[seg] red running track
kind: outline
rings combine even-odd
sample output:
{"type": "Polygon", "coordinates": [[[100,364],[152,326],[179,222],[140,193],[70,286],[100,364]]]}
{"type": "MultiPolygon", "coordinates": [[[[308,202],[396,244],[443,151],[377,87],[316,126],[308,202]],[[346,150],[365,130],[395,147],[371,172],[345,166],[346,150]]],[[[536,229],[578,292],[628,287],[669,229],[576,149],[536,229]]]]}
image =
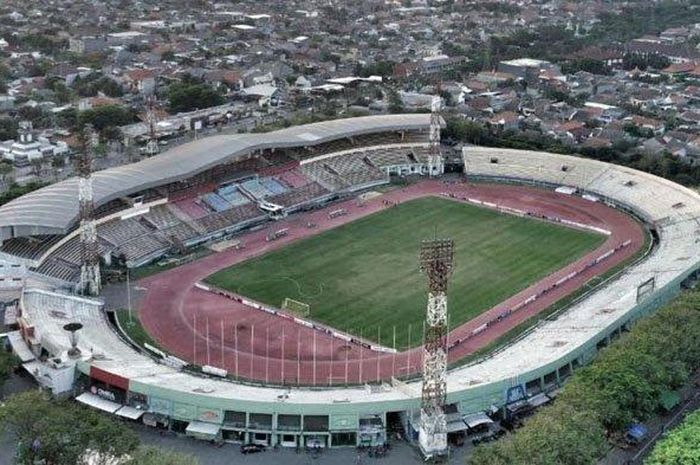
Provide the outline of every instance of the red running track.
{"type": "Polygon", "coordinates": [[[538,188],[429,180],[395,190],[368,201],[362,207],[353,199],[313,212],[295,215],[261,230],[245,233],[239,237],[245,247],[239,250],[229,249],[141,280],[138,284],[147,290],[138,308],[142,324],[155,340],[174,355],[195,364],[216,366],[227,370],[231,376],[277,384],[340,385],[372,382],[420,373],[422,348],[416,348],[397,354],[376,352],[331,336],[197,288],[195,284],[217,271],[300,239],[357,219],[387,207],[384,201],[401,202],[428,195],[453,194],[457,199],[469,197],[541,215],[553,216],[609,230],[612,234],[599,248],[453,330],[448,337],[452,340],[462,339],[506,309],[521,302],[626,240],[632,243],[612,256],[552,290],[528,305],[453,348],[448,354],[451,363],[472,353],[579,288],[595,276],[602,274],[636,253],[644,245],[644,232],[638,223],[629,216],[602,204],[538,188]],[[289,235],[273,242],[266,242],[267,232],[289,227],[289,235]],[[328,211],[346,208],[348,215],[329,220],[328,211]],[[310,221],[319,226],[313,230],[307,227],[310,221]]]}

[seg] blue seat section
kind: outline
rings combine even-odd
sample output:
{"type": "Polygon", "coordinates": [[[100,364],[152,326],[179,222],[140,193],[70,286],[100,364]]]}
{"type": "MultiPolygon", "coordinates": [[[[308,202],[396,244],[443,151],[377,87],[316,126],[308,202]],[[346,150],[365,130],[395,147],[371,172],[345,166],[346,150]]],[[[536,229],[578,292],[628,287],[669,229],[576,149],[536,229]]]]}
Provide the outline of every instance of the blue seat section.
{"type": "Polygon", "coordinates": [[[283,194],[289,190],[274,178],[261,178],[260,181],[264,188],[271,194],[268,195],[276,195],[283,194]]]}
{"type": "Polygon", "coordinates": [[[225,199],[219,195],[215,193],[210,193],[203,196],[202,199],[204,203],[216,212],[221,212],[227,210],[231,208],[231,204],[225,199]]]}
{"type": "Polygon", "coordinates": [[[239,190],[235,184],[232,184],[219,188],[216,193],[227,201],[233,206],[237,206],[245,204],[249,202],[248,198],[245,197],[239,190]]]}
{"type": "Polygon", "coordinates": [[[249,179],[240,184],[241,186],[249,192],[255,197],[260,199],[270,194],[265,188],[257,179],[249,179]]]}

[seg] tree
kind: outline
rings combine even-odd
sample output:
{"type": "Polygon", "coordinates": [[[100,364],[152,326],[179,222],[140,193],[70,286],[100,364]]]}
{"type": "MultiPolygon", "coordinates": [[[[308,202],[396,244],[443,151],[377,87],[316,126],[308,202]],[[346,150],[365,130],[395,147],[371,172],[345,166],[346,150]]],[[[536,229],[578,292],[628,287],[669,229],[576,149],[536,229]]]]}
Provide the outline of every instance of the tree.
{"type": "MultiPolygon", "coordinates": [[[[468,461],[469,465],[580,465],[596,463],[606,449],[606,434],[619,437],[623,429],[632,421],[644,421],[657,410],[662,391],[678,389],[700,366],[700,348],[696,341],[700,338],[700,291],[689,291],[655,314],[636,323],[632,330],[610,346],[589,366],[576,372],[563,388],[553,405],[539,411],[517,432],[498,442],[484,447],[478,447],[468,461]]],[[[697,453],[700,422],[699,417],[697,423],[689,427],[693,432],[678,434],[688,440],[671,440],[651,457],[647,465],[699,463],[693,460],[693,453],[697,453]]]]}
{"type": "Polygon", "coordinates": [[[18,120],[11,118],[0,118],[0,141],[13,140],[17,138],[18,132],[18,120]]]}
{"type": "Polygon", "coordinates": [[[35,158],[29,161],[32,167],[32,173],[36,176],[40,176],[43,163],[43,160],[40,158],[35,158]]]}
{"type": "Polygon", "coordinates": [[[482,144],[487,134],[487,132],[483,125],[478,123],[462,119],[448,117],[445,130],[441,133],[443,137],[475,144],[482,144]]]}
{"type": "Polygon", "coordinates": [[[0,179],[3,184],[7,184],[8,180],[12,179],[12,176],[14,172],[14,167],[11,163],[3,160],[0,164],[0,179]]]}
{"type": "Polygon", "coordinates": [[[650,54],[628,53],[623,56],[623,69],[630,70],[637,68],[641,70],[645,70],[648,68],[659,69],[663,69],[667,67],[671,64],[670,60],[665,56],[657,54],[650,54]]]}
{"type": "Polygon", "coordinates": [[[52,126],[52,119],[51,114],[40,107],[23,106],[19,108],[17,113],[20,120],[26,120],[32,122],[34,128],[48,128],[52,126]]]}
{"type": "Polygon", "coordinates": [[[45,186],[47,184],[40,182],[30,182],[24,185],[19,185],[15,183],[10,184],[9,188],[3,192],[0,196],[0,206],[16,198],[38,189],[45,186]]]}
{"type": "Polygon", "coordinates": [[[87,451],[91,451],[105,461],[109,458],[120,457],[133,451],[138,446],[138,437],[127,426],[109,419],[95,411],[87,409],[69,401],[53,401],[41,391],[27,391],[10,397],[0,408],[0,428],[13,437],[17,445],[16,462],[20,465],[30,465],[41,462],[50,465],[75,465],[81,463],[87,451]]]}
{"type": "Polygon", "coordinates": [[[19,365],[19,361],[17,357],[12,353],[7,351],[0,348],[0,389],[4,383],[15,368],[19,365]]]}
{"type": "Polygon", "coordinates": [[[402,113],[404,110],[404,106],[401,97],[398,92],[394,89],[390,89],[388,93],[388,109],[390,113],[402,113]]]}
{"type": "Polygon", "coordinates": [[[606,75],[611,73],[610,69],[603,61],[589,58],[579,58],[565,62],[562,66],[562,72],[565,74],[573,74],[579,71],[585,71],[593,74],[606,75]]]}
{"type": "Polygon", "coordinates": [[[565,465],[588,465],[596,462],[606,448],[604,429],[595,416],[586,411],[578,411],[570,406],[559,404],[543,408],[527,425],[527,429],[522,429],[514,435],[502,440],[496,447],[478,447],[467,463],[477,465],[490,464],[565,465]]]}
{"type": "Polygon", "coordinates": [[[164,61],[174,61],[175,59],[175,54],[173,50],[165,50],[161,55],[161,60],[164,61]]]}
{"type": "Polygon", "coordinates": [[[77,124],[80,129],[87,123],[91,123],[96,130],[101,131],[106,128],[126,125],[135,121],[135,116],[133,110],[117,105],[104,105],[80,112],[77,118],[77,124]]]}
{"type": "Polygon", "coordinates": [[[122,131],[117,127],[113,126],[109,126],[100,131],[100,135],[103,140],[108,141],[117,141],[121,140],[122,136],[122,131]]]}
{"type": "Polygon", "coordinates": [[[120,85],[115,81],[109,77],[103,76],[98,73],[92,73],[82,78],[78,76],[73,84],[73,87],[80,96],[85,97],[95,96],[100,92],[109,97],[119,97],[123,95],[123,91],[120,85]]]}
{"type": "Polygon", "coordinates": [[[168,89],[167,96],[169,102],[170,110],[177,113],[190,111],[220,105],[224,103],[224,97],[216,90],[207,84],[188,80],[182,82],[171,84],[168,89]]]}
{"type": "Polygon", "coordinates": [[[60,112],[55,115],[56,119],[56,124],[61,127],[66,128],[76,128],[78,124],[78,116],[79,112],[76,108],[70,107],[60,112]]]}
{"type": "Polygon", "coordinates": [[[390,77],[393,73],[394,68],[396,63],[392,61],[385,61],[380,61],[358,68],[357,74],[362,77],[368,77],[372,75],[376,75],[384,77],[390,77]]]}
{"type": "Polygon", "coordinates": [[[445,103],[445,106],[454,106],[453,96],[452,95],[449,91],[445,90],[441,90],[439,93],[440,97],[442,98],[445,103]]]}
{"type": "Polygon", "coordinates": [[[154,447],[140,446],[135,452],[131,454],[131,459],[126,461],[123,465],[199,465],[199,461],[195,458],[191,456],[163,450],[154,447]]]}

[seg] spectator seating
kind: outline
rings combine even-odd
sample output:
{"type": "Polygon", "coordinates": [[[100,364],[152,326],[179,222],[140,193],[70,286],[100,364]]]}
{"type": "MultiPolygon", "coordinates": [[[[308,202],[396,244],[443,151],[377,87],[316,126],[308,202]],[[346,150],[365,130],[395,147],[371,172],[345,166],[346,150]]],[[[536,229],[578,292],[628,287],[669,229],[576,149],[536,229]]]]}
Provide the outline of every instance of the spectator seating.
{"type": "Polygon", "coordinates": [[[236,206],[224,212],[211,214],[197,220],[198,225],[208,233],[212,233],[229,228],[235,225],[265,215],[252,202],[247,204],[236,206]]]}
{"type": "Polygon", "coordinates": [[[209,193],[202,196],[201,198],[204,203],[215,212],[222,212],[226,210],[232,206],[226,199],[215,193],[209,193]]]}
{"type": "Polygon", "coordinates": [[[269,192],[264,186],[257,178],[252,178],[240,183],[240,187],[257,199],[262,199],[268,195],[269,195],[269,192]]]}
{"type": "Polygon", "coordinates": [[[165,229],[180,223],[180,219],[174,215],[167,205],[158,205],[158,206],[151,208],[149,212],[143,215],[142,219],[149,223],[153,228],[160,229],[165,229]]]}
{"type": "Polygon", "coordinates": [[[327,166],[322,162],[313,162],[301,166],[300,170],[306,177],[313,180],[321,185],[329,191],[337,191],[349,186],[348,183],[337,174],[328,170],[327,166]]]}
{"type": "Polygon", "coordinates": [[[130,219],[111,221],[97,226],[98,236],[104,239],[115,246],[119,246],[134,239],[151,233],[151,231],[134,218],[128,218],[130,219]]]}
{"type": "Polygon", "coordinates": [[[195,219],[203,217],[211,213],[194,198],[189,198],[187,199],[183,199],[169,205],[169,207],[174,214],[182,219],[182,215],[183,215],[190,219],[195,219]]]}
{"type": "Polygon", "coordinates": [[[275,179],[271,177],[266,177],[264,178],[260,178],[260,182],[264,188],[268,191],[268,195],[273,195],[282,194],[287,191],[286,187],[279,182],[275,179]]]}
{"type": "Polygon", "coordinates": [[[228,220],[229,224],[232,225],[246,221],[263,215],[261,211],[257,207],[257,206],[251,203],[246,204],[235,207],[224,213],[224,217],[228,220]]]}
{"type": "Polygon", "coordinates": [[[173,226],[160,230],[160,237],[161,237],[170,242],[176,242],[178,241],[183,243],[196,237],[201,233],[199,231],[189,224],[181,222],[173,226]]]}
{"type": "Polygon", "coordinates": [[[315,182],[311,182],[303,186],[268,198],[269,201],[275,204],[285,207],[290,207],[303,204],[325,195],[329,193],[329,191],[319,184],[315,182]]]}
{"type": "Polygon", "coordinates": [[[324,162],[328,168],[337,173],[351,186],[358,186],[386,179],[386,174],[366,162],[366,150],[361,150],[356,152],[352,152],[328,159],[325,159],[324,162]]]}
{"type": "MultiPolygon", "coordinates": [[[[264,199],[287,208],[307,203],[336,191],[357,189],[389,181],[385,166],[423,163],[427,161],[427,133],[389,133],[350,137],[318,145],[266,154],[261,162],[244,163],[223,167],[214,173],[215,178],[197,180],[167,189],[151,190],[156,197],[168,195],[171,202],[153,207],[142,216],[102,223],[97,227],[100,253],[122,253],[132,267],[165,252],[174,245],[180,247],[189,241],[241,225],[266,216],[250,198],[264,199]],[[265,169],[275,168],[263,175],[252,169],[261,164],[265,169]],[[310,156],[317,158],[302,165],[296,159],[310,156]]],[[[38,270],[61,279],[69,279],[79,273],[80,245],[77,237],[64,244],[42,263],[38,270]]],[[[17,238],[6,241],[0,250],[19,256],[38,258],[61,238],[57,236],[52,239],[17,238]]]]}
{"type": "Polygon", "coordinates": [[[223,198],[233,206],[241,205],[249,202],[249,199],[243,195],[235,184],[232,184],[221,187],[217,190],[217,194],[223,198]]]}
{"type": "Polygon", "coordinates": [[[634,208],[649,221],[662,221],[670,215],[700,213],[686,210],[681,200],[685,194],[681,187],[666,180],[654,178],[653,182],[667,184],[670,192],[679,191],[677,198],[664,197],[646,186],[651,175],[619,166],[606,164],[583,158],[538,152],[480,147],[467,147],[463,155],[466,173],[476,175],[503,177],[509,177],[546,183],[576,187],[597,195],[608,197],[634,208]]]}
{"type": "Polygon", "coordinates": [[[78,266],[67,263],[55,258],[50,258],[44,261],[36,270],[39,273],[54,278],[68,282],[77,282],[80,275],[80,269],[78,266]]]}
{"type": "Polygon", "coordinates": [[[128,242],[124,243],[119,246],[119,252],[123,253],[128,263],[133,264],[130,266],[135,266],[157,255],[163,254],[169,249],[170,245],[164,241],[160,240],[155,235],[144,235],[128,242]]]}
{"type": "Polygon", "coordinates": [[[10,239],[5,241],[0,248],[0,251],[11,255],[33,260],[40,258],[43,254],[61,240],[62,236],[38,236],[34,237],[19,237],[10,239]]]}
{"type": "MultiPolygon", "coordinates": [[[[52,255],[65,261],[73,264],[79,266],[81,262],[81,245],[79,236],[76,236],[71,239],[59,247],[52,255]]],[[[105,246],[104,242],[97,240],[104,248],[105,246]]]]}
{"type": "Polygon", "coordinates": [[[291,170],[283,172],[277,176],[277,179],[291,188],[296,188],[301,187],[309,183],[309,179],[304,176],[297,168],[291,170]]]}

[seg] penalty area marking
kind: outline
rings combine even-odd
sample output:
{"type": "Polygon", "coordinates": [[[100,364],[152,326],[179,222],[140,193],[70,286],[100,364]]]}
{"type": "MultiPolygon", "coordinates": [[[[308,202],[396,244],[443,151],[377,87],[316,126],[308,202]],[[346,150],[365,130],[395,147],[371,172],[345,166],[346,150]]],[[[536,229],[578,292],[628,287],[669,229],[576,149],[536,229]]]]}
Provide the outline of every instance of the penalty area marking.
{"type": "Polygon", "coordinates": [[[235,292],[241,295],[246,295],[246,289],[248,289],[262,283],[266,283],[278,281],[289,281],[295,285],[297,293],[301,299],[315,299],[321,296],[324,292],[324,283],[318,283],[318,292],[314,293],[303,293],[301,284],[293,278],[288,276],[282,276],[273,278],[259,280],[247,283],[237,288],[235,292]]]}

